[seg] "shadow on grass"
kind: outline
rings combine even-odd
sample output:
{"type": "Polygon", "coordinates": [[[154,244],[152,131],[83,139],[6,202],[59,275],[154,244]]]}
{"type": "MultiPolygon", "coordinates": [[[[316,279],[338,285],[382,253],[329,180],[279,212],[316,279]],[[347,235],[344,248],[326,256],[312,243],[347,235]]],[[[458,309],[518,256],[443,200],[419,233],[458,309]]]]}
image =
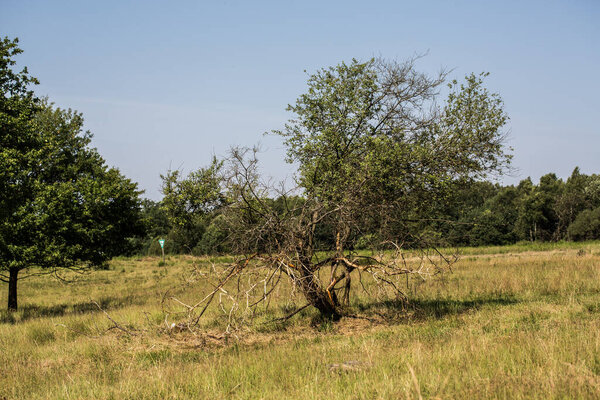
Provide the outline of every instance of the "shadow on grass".
{"type": "MultiPolygon", "coordinates": [[[[353,317],[371,319],[377,323],[390,324],[405,323],[442,319],[448,316],[456,316],[471,311],[476,311],[484,307],[501,307],[515,304],[520,301],[511,296],[503,296],[499,297],[484,297],[466,300],[454,299],[418,299],[412,300],[408,303],[393,300],[377,302],[368,302],[356,304],[347,310],[349,315],[353,317]]],[[[313,308],[308,307],[290,319],[268,322],[268,317],[266,323],[257,326],[256,331],[262,333],[270,333],[284,331],[299,320],[309,318],[311,327],[316,330],[322,332],[334,331],[335,321],[319,315],[313,308]]],[[[281,308],[276,312],[272,311],[270,317],[288,314],[291,309],[281,308]]]]}
{"type": "MultiPolygon", "coordinates": [[[[99,311],[97,305],[90,301],[88,302],[82,302],[71,304],[59,304],[48,306],[29,304],[22,306],[16,312],[9,312],[6,310],[0,310],[0,323],[6,323],[13,324],[37,318],[52,317],[82,314],[99,311]]],[[[141,304],[139,296],[130,295],[123,297],[104,297],[96,300],[102,309],[116,309],[135,304],[141,304]]]]}
{"type": "Polygon", "coordinates": [[[413,318],[422,319],[437,319],[442,318],[448,315],[456,315],[464,313],[471,310],[477,310],[485,306],[505,306],[518,303],[518,300],[513,297],[495,297],[493,298],[483,298],[468,300],[419,300],[411,302],[409,305],[414,311],[413,318]]]}
{"type": "Polygon", "coordinates": [[[362,313],[373,316],[376,315],[385,319],[394,320],[416,320],[421,321],[444,318],[445,316],[457,315],[484,307],[489,306],[505,306],[518,303],[518,300],[513,297],[507,296],[501,297],[486,297],[467,300],[445,299],[421,299],[411,300],[408,304],[401,301],[387,301],[363,304],[357,305],[357,309],[362,313]]]}

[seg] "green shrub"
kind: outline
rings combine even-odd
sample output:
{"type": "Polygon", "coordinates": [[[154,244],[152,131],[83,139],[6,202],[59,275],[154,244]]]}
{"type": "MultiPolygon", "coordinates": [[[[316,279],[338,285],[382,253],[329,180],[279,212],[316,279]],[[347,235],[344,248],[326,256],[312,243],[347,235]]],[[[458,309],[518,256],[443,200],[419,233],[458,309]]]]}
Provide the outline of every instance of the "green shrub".
{"type": "Polygon", "coordinates": [[[357,250],[363,250],[377,248],[380,243],[380,241],[377,235],[375,234],[367,234],[362,236],[356,241],[355,248],[357,250]]]}
{"type": "Polygon", "coordinates": [[[578,214],[575,220],[568,226],[568,232],[571,238],[576,241],[600,239],[600,207],[593,210],[585,210],[578,214]]]}
{"type": "Polygon", "coordinates": [[[209,255],[226,253],[229,250],[226,244],[227,238],[227,228],[225,219],[222,215],[218,215],[213,219],[195,248],[193,249],[192,254],[197,255],[202,255],[209,254],[209,255]]]}

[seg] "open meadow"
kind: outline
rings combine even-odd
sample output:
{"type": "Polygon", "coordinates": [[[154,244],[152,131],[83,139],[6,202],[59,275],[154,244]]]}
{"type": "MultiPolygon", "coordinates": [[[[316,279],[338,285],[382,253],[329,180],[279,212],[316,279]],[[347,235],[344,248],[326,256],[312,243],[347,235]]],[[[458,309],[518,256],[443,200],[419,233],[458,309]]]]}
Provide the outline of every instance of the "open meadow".
{"type": "MultiPolygon", "coordinates": [[[[393,302],[378,302],[358,294],[351,305],[355,316],[336,322],[318,320],[317,313],[308,308],[284,322],[268,322],[303,304],[301,297],[290,297],[286,290],[277,293],[267,308],[260,309],[252,323],[223,335],[227,322],[217,304],[201,321],[201,330],[169,329],[185,315],[166,315],[161,301],[167,289],[184,299],[193,300],[203,280],[185,283],[194,270],[213,267],[207,258],[170,257],[159,267],[159,258],[121,258],[110,261],[109,268],[82,275],[67,275],[73,282],[67,283],[45,276],[32,277],[19,283],[20,310],[9,314],[5,309],[6,285],[1,286],[3,308],[0,314],[0,399],[184,399],[272,399],[509,398],[513,399],[600,398],[600,242],[589,242],[462,249],[463,256],[450,273],[426,281],[410,280],[407,290],[411,301],[407,308],[393,302]]],[[[228,261],[227,257],[213,260],[217,266],[228,261]]]]}

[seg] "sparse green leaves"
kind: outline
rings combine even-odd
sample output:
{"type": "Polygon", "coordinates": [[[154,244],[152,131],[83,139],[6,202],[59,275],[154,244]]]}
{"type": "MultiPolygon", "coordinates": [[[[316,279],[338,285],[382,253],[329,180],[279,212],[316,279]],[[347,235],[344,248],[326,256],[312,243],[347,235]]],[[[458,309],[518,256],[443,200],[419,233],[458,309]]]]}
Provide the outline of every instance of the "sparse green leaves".
{"type": "Polygon", "coordinates": [[[428,207],[443,200],[455,180],[481,177],[491,172],[502,172],[511,160],[504,146],[504,127],[508,119],[499,96],[488,91],[483,85],[484,74],[467,76],[464,82],[453,81],[449,85],[450,91],[446,105],[440,108],[436,102],[438,91],[446,76],[444,72],[432,77],[416,71],[415,58],[402,63],[377,59],[361,62],[356,60],[320,70],[309,78],[307,92],[287,109],[295,114],[282,131],[274,131],[286,140],[288,161],[299,163],[299,180],[307,195],[333,208],[342,208],[355,217],[344,216],[355,224],[374,210],[380,222],[389,215],[406,218],[422,215],[428,207]],[[381,209],[387,210],[384,218],[381,209]]]}
{"type": "Polygon", "coordinates": [[[498,94],[489,92],[483,85],[483,80],[489,73],[482,73],[478,75],[472,74],[465,77],[465,83],[460,83],[455,80],[449,85],[450,93],[437,127],[439,152],[444,156],[449,157],[447,166],[450,172],[457,175],[471,175],[477,177],[481,177],[491,172],[502,172],[507,166],[511,158],[504,146],[505,134],[502,130],[509,118],[504,110],[503,102],[498,94]]]}

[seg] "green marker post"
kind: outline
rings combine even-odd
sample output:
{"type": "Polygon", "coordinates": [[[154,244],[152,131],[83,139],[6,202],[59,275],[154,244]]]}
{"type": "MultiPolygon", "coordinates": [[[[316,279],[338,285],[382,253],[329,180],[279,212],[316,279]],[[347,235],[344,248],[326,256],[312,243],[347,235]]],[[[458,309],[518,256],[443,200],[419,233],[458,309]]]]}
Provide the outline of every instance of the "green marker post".
{"type": "Polygon", "coordinates": [[[164,239],[160,239],[158,240],[161,248],[162,254],[162,259],[163,263],[165,262],[165,258],[164,247],[165,240],[164,239]]]}

